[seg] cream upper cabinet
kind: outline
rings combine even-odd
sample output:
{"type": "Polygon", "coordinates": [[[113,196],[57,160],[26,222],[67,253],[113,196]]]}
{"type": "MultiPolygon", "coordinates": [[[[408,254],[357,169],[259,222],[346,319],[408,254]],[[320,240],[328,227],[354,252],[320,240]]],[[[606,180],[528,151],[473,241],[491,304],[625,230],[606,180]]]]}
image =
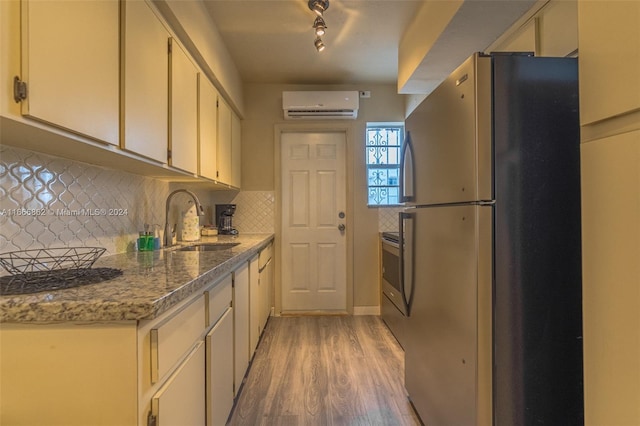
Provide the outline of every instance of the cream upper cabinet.
{"type": "Polygon", "coordinates": [[[241,157],[241,123],[239,117],[233,112],[229,106],[223,99],[219,97],[218,104],[218,108],[217,171],[217,180],[223,183],[239,188],[241,183],[241,169],[240,165],[241,157]]]}
{"type": "Polygon", "coordinates": [[[237,188],[241,188],[241,122],[238,116],[234,113],[232,113],[231,120],[231,144],[232,148],[231,159],[231,185],[237,188]]]}
{"type": "Polygon", "coordinates": [[[22,80],[27,83],[27,97],[22,104],[22,114],[116,146],[119,142],[119,0],[101,0],[97,1],[22,1],[22,80]]]}
{"type": "Polygon", "coordinates": [[[198,89],[198,70],[182,48],[174,39],[170,39],[171,88],[170,86],[171,100],[170,123],[171,130],[170,147],[170,164],[175,167],[194,174],[198,172],[198,89]]]}
{"type": "Polygon", "coordinates": [[[640,54],[640,21],[640,1],[579,1],[578,6],[580,85],[580,106],[581,124],[587,124],[640,109],[640,54]]]}
{"type": "Polygon", "coordinates": [[[219,96],[218,103],[218,127],[217,166],[217,180],[230,185],[232,180],[231,170],[232,152],[232,111],[226,102],[219,96]]]}
{"type": "Polygon", "coordinates": [[[168,92],[169,88],[168,63],[168,47],[169,33],[148,4],[144,1],[127,1],[123,3],[124,15],[124,51],[123,55],[124,63],[123,85],[124,126],[122,147],[126,149],[163,163],[167,163],[168,139],[168,92]]]}
{"type": "Polygon", "coordinates": [[[200,170],[199,174],[203,177],[214,180],[216,180],[217,164],[217,110],[218,92],[210,81],[203,75],[199,73],[199,117],[200,139],[199,151],[200,170]]]}

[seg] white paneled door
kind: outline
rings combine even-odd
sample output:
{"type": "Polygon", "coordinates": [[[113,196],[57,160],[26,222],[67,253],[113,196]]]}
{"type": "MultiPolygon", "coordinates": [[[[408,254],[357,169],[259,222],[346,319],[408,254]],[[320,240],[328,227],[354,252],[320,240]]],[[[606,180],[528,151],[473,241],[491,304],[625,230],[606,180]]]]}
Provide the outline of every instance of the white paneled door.
{"type": "Polygon", "coordinates": [[[346,136],[344,132],[294,132],[281,134],[282,186],[282,311],[346,311],[346,181],[345,160],[346,136]]]}

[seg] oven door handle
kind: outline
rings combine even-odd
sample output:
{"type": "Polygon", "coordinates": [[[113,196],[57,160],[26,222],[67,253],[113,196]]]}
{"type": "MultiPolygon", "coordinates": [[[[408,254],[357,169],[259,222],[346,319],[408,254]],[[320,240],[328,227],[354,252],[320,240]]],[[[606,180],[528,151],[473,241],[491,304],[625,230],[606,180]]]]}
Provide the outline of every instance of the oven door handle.
{"type": "Polygon", "coordinates": [[[399,262],[400,284],[406,315],[410,317],[414,291],[413,269],[414,259],[413,255],[414,251],[413,247],[414,241],[413,235],[414,229],[413,223],[414,213],[401,212],[399,215],[399,262]]]}

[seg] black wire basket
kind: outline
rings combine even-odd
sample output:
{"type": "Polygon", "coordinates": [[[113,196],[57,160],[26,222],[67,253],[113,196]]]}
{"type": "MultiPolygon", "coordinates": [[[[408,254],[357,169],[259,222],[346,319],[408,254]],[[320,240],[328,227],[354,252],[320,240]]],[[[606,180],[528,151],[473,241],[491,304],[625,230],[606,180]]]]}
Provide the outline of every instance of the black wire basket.
{"type": "Polygon", "coordinates": [[[12,281],[19,281],[23,283],[40,283],[48,281],[72,280],[84,276],[90,269],[95,262],[106,250],[105,248],[93,247],[68,247],[64,248],[35,249],[4,253],[0,254],[0,264],[12,277],[12,281]]]}

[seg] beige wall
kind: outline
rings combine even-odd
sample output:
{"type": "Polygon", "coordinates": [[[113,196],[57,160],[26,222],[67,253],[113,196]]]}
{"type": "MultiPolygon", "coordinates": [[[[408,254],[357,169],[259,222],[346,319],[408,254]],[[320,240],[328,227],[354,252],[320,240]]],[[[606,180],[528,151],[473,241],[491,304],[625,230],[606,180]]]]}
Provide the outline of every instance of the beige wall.
{"type": "MultiPolygon", "coordinates": [[[[353,306],[379,306],[378,260],[378,209],[367,207],[366,177],[364,151],[366,123],[376,121],[404,121],[404,95],[397,95],[395,85],[322,86],[246,84],[244,88],[245,100],[245,115],[242,125],[242,187],[243,191],[260,191],[275,190],[275,178],[274,161],[276,153],[274,136],[276,127],[301,126],[307,123],[314,128],[348,127],[350,137],[347,150],[348,184],[348,220],[348,225],[352,227],[353,243],[351,249],[353,256],[352,278],[357,277],[353,282],[353,306]],[[286,90],[371,90],[371,98],[360,100],[360,107],[357,120],[321,121],[295,121],[283,119],[282,94],[286,90]]],[[[276,204],[279,199],[276,192],[276,204]]]]}

